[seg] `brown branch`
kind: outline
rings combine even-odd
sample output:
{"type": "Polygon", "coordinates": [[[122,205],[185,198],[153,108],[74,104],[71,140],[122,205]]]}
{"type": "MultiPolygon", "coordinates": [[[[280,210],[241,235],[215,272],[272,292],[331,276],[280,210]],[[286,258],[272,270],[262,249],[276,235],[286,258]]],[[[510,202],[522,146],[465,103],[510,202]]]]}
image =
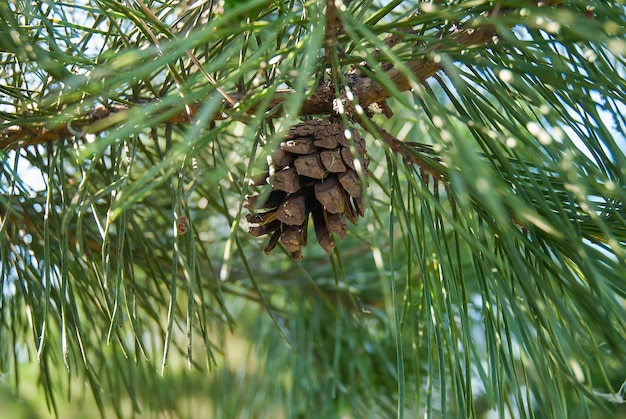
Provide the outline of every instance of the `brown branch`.
{"type": "MultiPolygon", "coordinates": [[[[87,134],[96,134],[117,125],[127,119],[125,113],[130,112],[136,105],[112,104],[108,106],[97,105],[87,113],[79,115],[75,119],[64,124],[60,123],[50,127],[45,126],[11,126],[0,131],[0,150],[8,150],[57,141],[75,136],[81,137],[87,134]]],[[[189,122],[189,113],[186,109],[167,119],[165,123],[189,122]]],[[[196,104],[190,107],[192,116],[198,111],[200,105],[196,104]]]]}
{"type": "Polygon", "coordinates": [[[338,44],[337,37],[341,30],[341,21],[339,17],[335,0],[326,0],[325,19],[326,23],[325,32],[325,44],[327,64],[330,65],[331,61],[331,53],[332,49],[337,47],[338,44]]]}
{"type": "MultiPolygon", "coordinates": [[[[101,105],[65,124],[61,123],[53,126],[16,126],[5,128],[0,131],[0,150],[16,149],[28,146],[51,142],[86,134],[96,134],[112,127],[126,120],[124,113],[132,110],[132,106],[115,104],[108,106],[101,105]]],[[[494,39],[494,29],[488,26],[484,27],[461,29],[434,45],[426,49],[424,55],[428,59],[404,63],[417,81],[422,81],[431,77],[440,70],[440,64],[433,59],[436,53],[454,45],[459,47],[468,48],[486,44],[494,39]]],[[[382,103],[392,96],[391,92],[371,78],[355,72],[344,75],[356,101],[364,108],[376,103],[382,103]]],[[[333,101],[336,95],[331,81],[319,86],[303,103],[300,115],[333,114],[333,101]]],[[[400,92],[409,90],[414,86],[405,73],[395,66],[384,73],[400,92]]],[[[193,104],[186,110],[182,110],[177,114],[165,119],[166,123],[179,123],[188,121],[189,115],[195,116],[202,104],[193,104]]],[[[289,90],[278,91],[266,107],[269,109],[276,108],[295,92],[289,90]]],[[[232,93],[227,96],[239,103],[245,103],[246,94],[232,93]]],[[[225,103],[224,108],[213,116],[214,120],[224,119],[223,111],[232,110],[232,105],[225,103]]],[[[251,106],[250,111],[257,110],[256,106],[251,106]]],[[[281,114],[276,112],[273,116],[281,114]]]]}
{"type": "Polygon", "coordinates": [[[446,169],[438,157],[434,156],[436,154],[429,145],[411,142],[402,141],[391,134],[379,125],[374,122],[369,116],[362,114],[351,115],[353,120],[357,121],[362,127],[376,138],[384,142],[393,153],[400,156],[407,162],[417,165],[423,174],[431,177],[436,180],[445,179],[447,174],[446,169]]]}

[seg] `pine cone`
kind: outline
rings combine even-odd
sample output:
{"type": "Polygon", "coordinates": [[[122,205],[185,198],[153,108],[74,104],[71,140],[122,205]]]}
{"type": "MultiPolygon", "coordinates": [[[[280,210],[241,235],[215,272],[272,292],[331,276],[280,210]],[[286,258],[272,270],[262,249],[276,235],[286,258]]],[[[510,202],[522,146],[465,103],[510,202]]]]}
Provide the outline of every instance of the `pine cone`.
{"type": "Polygon", "coordinates": [[[316,119],[300,123],[292,127],[285,140],[272,155],[273,176],[250,180],[252,185],[271,184],[273,189],[265,199],[258,194],[246,196],[243,206],[252,212],[246,217],[249,222],[257,225],[250,227],[249,232],[256,237],[271,234],[269,242],[265,249],[266,254],[272,251],[278,242],[282,243],[296,260],[302,259],[302,248],[307,242],[308,219],[311,215],[318,243],[329,254],[336,245],[331,235],[335,234],[344,240],[348,229],[347,220],[355,223],[364,213],[361,182],[356,171],[355,160],[360,161],[364,176],[368,175],[365,142],[354,129],[350,131],[357,153],[356,160],[351,149],[351,141],[346,136],[342,122],[327,119],[321,120],[316,119]]]}

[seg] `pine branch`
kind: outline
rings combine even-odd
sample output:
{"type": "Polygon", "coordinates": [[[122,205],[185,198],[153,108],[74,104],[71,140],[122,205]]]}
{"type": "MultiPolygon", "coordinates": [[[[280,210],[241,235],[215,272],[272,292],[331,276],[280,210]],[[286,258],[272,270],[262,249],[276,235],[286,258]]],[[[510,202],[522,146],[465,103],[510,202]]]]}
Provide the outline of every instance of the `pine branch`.
{"type": "MultiPolygon", "coordinates": [[[[96,134],[118,123],[122,118],[112,118],[113,114],[130,110],[134,106],[147,104],[138,102],[134,105],[112,104],[106,106],[98,105],[88,112],[76,116],[66,123],[47,126],[42,124],[11,126],[0,130],[0,149],[12,150],[33,145],[57,141],[74,136],[80,137],[86,134],[96,134]]],[[[453,45],[463,48],[475,47],[496,41],[499,37],[492,25],[477,27],[462,27],[452,32],[424,51],[425,60],[406,62],[406,66],[416,79],[423,82],[435,75],[441,68],[440,63],[433,59],[434,54],[453,45]]],[[[360,106],[367,107],[373,104],[379,104],[386,116],[390,117],[392,113],[384,101],[394,95],[391,91],[363,73],[360,69],[355,68],[343,75],[360,106]]],[[[302,116],[325,114],[332,114],[335,97],[335,89],[332,81],[321,85],[304,100],[300,112],[302,116]]],[[[203,69],[195,57],[187,50],[187,54],[224,98],[223,107],[210,118],[215,121],[228,118],[227,112],[238,108],[250,94],[239,92],[227,93],[221,90],[216,81],[203,69]]],[[[335,1],[328,1],[326,8],[326,58],[329,63],[330,49],[337,46],[337,37],[342,30],[335,1]]],[[[385,70],[385,76],[400,92],[412,89],[414,85],[406,74],[396,66],[385,70]]],[[[177,123],[186,122],[196,114],[201,107],[201,103],[193,103],[163,122],[168,123],[177,123]]],[[[266,105],[266,109],[277,109],[296,92],[288,89],[278,91],[266,105]]],[[[400,42],[402,37],[392,33],[384,42],[391,47],[400,42]]],[[[552,7],[560,5],[559,0],[548,2],[531,2],[540,7],[552,7]]],[[[491,14],[495,15],[504,13],[500,7],[496,7],[491,14]]],[[[282,112],[274,112],[267,117],[278,117],[282,112]]],[[[247,110],[258,111],[257,106],[253,105],[247,110]]],[[[372,55],[378,55],[381,51],[375,50],[372,55]]],[[[167,112],[171,109],[165,108],[161,112],[167,112]]]]}
{"type": "MultiPolygon", "coordinates": [[[[110,128],[124,119],[112,115],[130,111],[135,106],[146,105],[138,103],[134,105],[111,104],[106,106],[100,104],[88,112],[77,116],[72,120],[65,123],[49,126],[42,124],[31,126],[12,126],[1,130],[0,149],[12,150],[28,146],[57,141],[74,136],[80,137],[86,134],[95,134],[110,128]]],[[[391,92],[371,78],[355,70],[344,75],[349,88],[355,96],[358,103],[365,108],[375,103],[381,103],[393,96],[391,92]]],[[[475,47],[493,41],[496,36],[493,28],[489,26],[477,28],[467,28],[459,29],[426,50],[426,55],[430,57],[435,52],[447,48],[452,44],[464,48],[475,47]]],[[[327,82],[318,87],[303,103],[300,112],[302,116],[333,113],[333,102],[335,98],[335,90],[332,82],[327,82]]],[[[441,68],[439,63],[430,59],[405,63],[417,80],[425,81],[437,73],[441,68]]],[[[414,86],[407,76],[398,68],[392,68],[386,71],[386,75],[399,91],[409,90],[414,86]]],[[[224,103],[223,108],[212,116],[212,120],[222,120],[230,110],[238,110],[237,106],[245,102],[247,94],[235,92],[226,95],[237,103],[236,104],[224,103]]],[[[166,123],[188,122],[190,114],[192,118],[201,107],[200,103],[195,103],[166,119],[166,123]]],[[[277,92],[265,107],[270,110],[278,107],[296,93],[292,90],[282,90],[277,92]]],[[[247,111],[258,111],[257,106],[253,105],[247,111]]],[[[270,117],[280,116],[280,112],[273,112],[270,117]]],[[[171,111],[166,108],[162,112],[171,111]]]]}

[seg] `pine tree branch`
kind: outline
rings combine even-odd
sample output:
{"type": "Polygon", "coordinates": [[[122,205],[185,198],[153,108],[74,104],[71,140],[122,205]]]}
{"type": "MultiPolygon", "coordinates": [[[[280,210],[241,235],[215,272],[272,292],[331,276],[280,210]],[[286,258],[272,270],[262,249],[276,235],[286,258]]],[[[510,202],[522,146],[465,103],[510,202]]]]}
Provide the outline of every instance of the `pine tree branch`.
{"type": "MultiPolygon", "coordinates": [[[[130,111],[134,105],[113,104],[108,106],[100,105],[88,112],[78,116],[69,123],[49,126],[42,124],[31,126],[13,126],[2,129],[0,137],[0,150],[12,150],[33,145],[57,141],[74,136],[98,133],[110,128],[123,119],[112,115],[130,111]]],[[[426,50],[427,57],[448,47],[452,44],[467,48],[486,44],[494,39],[495,33],[491,26],[476,28],[466,28],[458,30],[426,50]]],[[[371,78],[355,72],[345,74],[349,87],[355,95],[357,102],[366,107],[374,103],[382,102],[392,96],[391,92],[371,78]]],[[[333,114],[333,102],[336,95],[331,81],[320,86],[303,102],[300,115],[333,114]]],[[[440,70],[440,64],[430,59],[405,63],[417,80],[423,81],[431,77],[440,70]]],[[[412,84],[404,73],[396,68],[390,68],[385,75],[393,82],[398,90],[404,91],[412,89],[412,84]]],[[[195,102],[188,108],[166,119],[165,123],[179,123],[188,121],[189,113],[193,117],[202,105],[195,102]]],[[[267,105],[268,110],[279,106],[296,92],[289,90],[282,90],[277,92],[267,105]]],[[[212,120],[221,120],[227,117],[223,114],[234,107],[230,104],[224,103],[223,109],[213,115],[212,120]]],[[[239,103],[245,103],[246,93],[231,93],[227,95],[239,103]]],[[[251,106],[250,111],[258,110],[255,106],[251,106]]],[[[274,113],[272,118],[281,114],[274,113]]]]}

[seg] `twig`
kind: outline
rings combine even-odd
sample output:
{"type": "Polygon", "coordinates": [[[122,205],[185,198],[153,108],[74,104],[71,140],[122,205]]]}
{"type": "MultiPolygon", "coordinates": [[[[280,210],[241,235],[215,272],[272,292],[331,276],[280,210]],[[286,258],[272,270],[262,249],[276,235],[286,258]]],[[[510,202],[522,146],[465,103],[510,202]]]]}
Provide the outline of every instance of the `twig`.
{"type": "MultiPolygon", "coordinates": [[[[172,77],[175,82],[182,99],[184,100],[183,81],[176,70],[170,62],[167,66],[172,77]]],[[[138,23],[150,37],[154,45],[162,57],[164,54],[159,44],[158,39],[146,23],[141,20],[137,20],[138,23]]],[[[160,21],[148,7],[144,4],[142,0],[135,0],[142,10],[155,21],[160,21]]],[[[188,122],[192,122],[192,118],[189,105],[185,103],[185,110],[188,122]]],[[[127,0],[130,7],[133,7],[131,1],[127,0]]]]}
{"type": "MultiPolygon", "coordinates": [[[[139,102],[135,105],[111,104],[106,106],[102,105],[97,105],[87,113],[79,115],[68,123],[61,123],[49,128],[45,126],[13,126],[3,129],[0,133],[0,149],[5,150],[22,148],[29,146],[58,141],[73,136],[73,131],[80,132],[84,134],[96,134],[112,127],[125,120],[124,113],[129,112],[135,107],[144,104],[139,102]]],[[[190,117],[196,114],[201,104],[192,104],[186,109],[175,115],[166,119],[164,123],[175,123],[188,122],[190,117]]],[[[221,115],[217,114],[213,117],[219,119],[221,115]]]]}
{"type": "Polygon", "coordinates": [[[375,137],[383,141],[389,148],[394,153],[401,156],[406,161],[417,165],[420,169],[422,173],[430,176],[437,180],[445,178],[446,174],[445,167],[440,164],[432,164],[440,160],[436,157],[431,159],[431,163],[421,156],[422,152],[428,151],[428,146],[422,144],[405,142],[400,140],[392,135],[383,128],[377,124],[368,116],[363,114],[353,116],[354,120],[360,123],[363,128],[375,137]]]}
{"type": "Polygon", "coordinates": [[[338,46],[337,37],[341,28],[341,20],[340,20],[336,4],[336,0],[326,0],[325,19],[326,24],[325,31],[325,53],[327,62],[327,66],[331,64],[331,60],[332,50],[338,46]]]}
{"type": "MultiPolygon", "coordinates": [[[[205,77],[209,83],[215,87],[218,92],[228,101],[231,106],[236,106],[237,102],[227,93],[219,86],[217,82],[206,70],[195,56],[188,50],[184,51],[188,57],[198,69],[205,77]]],[[[156,21],[161,21],[141,0],[135,0],[139,4],[143,11],[156,21]]],[[[150,33],[156,45],[156,39],[149,29],[150,28],[145,29],[150,33]]],[[[175,73],[173,76],[178,83],[175,77],[175,73]]]]}

